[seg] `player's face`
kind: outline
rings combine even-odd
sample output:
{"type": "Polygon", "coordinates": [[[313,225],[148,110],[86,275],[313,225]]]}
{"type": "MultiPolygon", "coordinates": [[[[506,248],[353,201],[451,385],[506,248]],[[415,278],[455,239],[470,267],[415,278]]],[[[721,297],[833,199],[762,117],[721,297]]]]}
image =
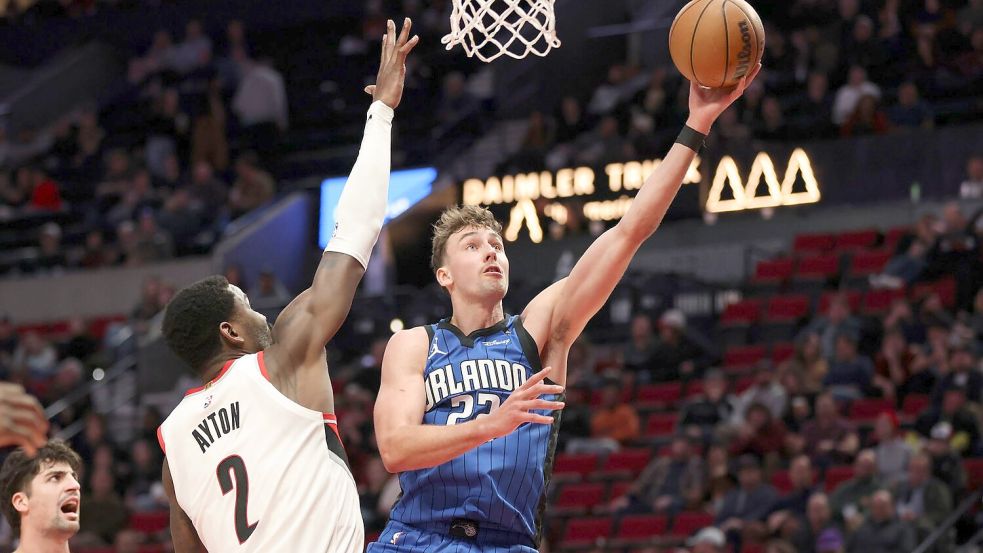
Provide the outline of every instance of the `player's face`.
{"type": "Polygon", "coordinates": [[[272,345],[272,327],[266,317],[260,313],[252,309],[246,294],[236,286],[230,285],[236,297],[236,306],[235,319],[239,324],[246,339],[246,346],[248,350],[255,352],[261,351],[272,345]]]}
{"type": "Polygon", "coordinates": [[[504,241],[498,233],[490,229],[469,227],[461,230],[451,236],[446,247],[445,264],[437,274],[442,285],[447,286],[451,292],[472,296],[485,297],[491,295],[501,299],[508,290],[509,263],[504,251],[504,241]]]}
{"type": "Polygon", "coordinates": [[[43,464],[41,471],[31,480],[29,492],[19,492],[13,496],[14,505],[22,517],[22,531],[29,530],[33,533],[55,534],[64,535],[66,539],[78,532],[80,517],[80,487],[77,476],[69,465],[63,462],[43,464]]]}

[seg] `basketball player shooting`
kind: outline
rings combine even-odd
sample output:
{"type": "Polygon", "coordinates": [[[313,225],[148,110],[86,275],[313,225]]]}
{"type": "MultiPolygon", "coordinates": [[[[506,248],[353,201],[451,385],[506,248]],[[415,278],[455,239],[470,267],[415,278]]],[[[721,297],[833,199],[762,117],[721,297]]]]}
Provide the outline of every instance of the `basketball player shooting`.
{"type": "Polygon", "coordinates": [[[206,383],[190,391],[157,431],[164,454],[163,483],[170,502],[170,528],[176,552],[290,552],[361,553],[365,539],[357,492],[337,430],[325,346],[343,323],[383,223],[387,205],[393,111],[399,104],[403,90],[406,57],[418,42],[418,37],[410,38],[411,23],[407,18],[398,37],[393,21],[388,22],[376,84],[365,89],[374,99],[369,109],[361,149],[337,206],[335,230],[317,269],[311,286],[287,305],[271,328],[265,317],[251,308],[246,294],[220,277],[205,278],[178,293],[167,308],[162,329],[168,344],[206,383]]]}
{"type": "Polygon", "coordinates": [[[691,84],[688,122],[660,166],[648,177],[623,219],[590,246],[568,276],[545,289],[517,316],[506,315],[501,304],[508,288],[509,266],[499,225],[484,208],[469,206],[447,209],[435,225],[431,263],[437,280],[451,296],[452,316],[435,324],[402,331],[391,337],[383,362],[381,389],[374,408],[377,441],[386,468],[399,474],[402,493],[378,542],[368,546],[371,553],[425,551],[433,553],[472,552],[535,552],[541,539],[543,512],[558,428],[569,348],[617,285],[638,248],[657,229],[713,122],[746,88],[761,68],[759,63],[734,88],[708,89],[691,84]]]}

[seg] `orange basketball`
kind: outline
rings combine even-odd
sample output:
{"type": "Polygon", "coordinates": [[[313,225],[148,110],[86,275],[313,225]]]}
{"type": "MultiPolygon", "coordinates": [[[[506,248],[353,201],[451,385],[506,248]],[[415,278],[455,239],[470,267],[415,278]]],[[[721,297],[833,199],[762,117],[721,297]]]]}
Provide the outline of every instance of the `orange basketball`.
{"type": "Polygon", "coordinates": [[[706,87],[728,87],[736,84],[761,60],[764,46],[764,31],[760,18],[754,9],[744,0],[692,0],[684,6],[676,16],[669,33],[669,44],[671,57],[678,70],[691,81],[706,87]]]}

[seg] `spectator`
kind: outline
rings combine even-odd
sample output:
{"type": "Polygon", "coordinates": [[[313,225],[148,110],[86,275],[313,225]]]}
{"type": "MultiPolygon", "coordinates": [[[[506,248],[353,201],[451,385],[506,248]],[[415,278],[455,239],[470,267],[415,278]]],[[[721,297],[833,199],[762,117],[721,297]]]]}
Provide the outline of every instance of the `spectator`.
{"type": "Polygon", "coordinates": [[[832,120],[835,125],[840,126],[844,125],[856,110],[862,97],[869,95],[876,99],[880,98],[881,93],[879,87],[868,80],[866,70],[858,64],[850,67],[847,83],[842,86],[837,92],[832,109],[832,120]]]}
{"type": "MultiPolygon", "coordinates": [[[[790,462],[789,477],[793,488],[781,497],[777,499],[770,509],[769,516],[773,517],[783,513],[787,516],[792,516],[798,519],[803,519],[807,517],[812,498],[817,494],[814,483],[815,477],[810,459],[804,455],[799,455],[790,462]]],[[[826,509],[828,516],[828,505],[826,509]]]]}
{"type": "Polygon", "coordinates": [[[874,372],[872,363],[869,358],[858,353],[857,337],[852,333],[848,331],[839,333],[836,339],[836,354],[822,383],[837,400],[853,400],[863,397],[870,384],[874,372]]]}
{"type": "Polygon", "coordinates": [[[720,442],[709,446],[706,453],[707,477],[706,497],[709,502],[711,511],[718,511],[728,493],[737,486],[737,480],[732,470],[728,450],[720,442]]]}
{"type": "Polygon", "coordinates": [[[767,408],[771,419],[780,419],[787,409],[788,395],[784,387],[779,381],[779,374],[770,370],[760,370],[756,372],[754,384],[739,395],[734,403],[735,407],[731,420],[736,424],[744,420],[750,407],[755,404],[759,404],[767,408]]]}
{"type": "Polygon", "coordinates": [[[876,455],[873,450],[865,449],[858,454],[854,466],[854,477],[841,483],[834,491],[830,497],[830,505],[835,517],[842,520],[850,527],[855,527],[869,507],[871,496],[882,487],[882,482],[877,473],[876,455]]]}
{"type": "Polygon", "coordinates": [[[590,165],[604,164],[623,160],[632,156],[631,145],[621,134],[618,121],[615,117],[608,115],[602,118],[595,129],[589,133],[581,136],[576,143],[577,153],[576,158],[577,162],[590,165]]]}
{"type": "Polygon", "coordinates": [[[807,79],[805,96],[797,105],[793,113],[797,114],[792,122],[793,134],[798,138],[826,138],[834,136],[834,127],[832,123],[832,111],[833,101],[829,91],[828,76],[820,72],[811,72],[807,79]]]}
{"type": "Polygon", "coordinates": [[[29,207],[35,210],[40,211],[56,212],[63,210],[63,202],[60,189],[57,183],[42,169],[38,168],[33,170],[33,187],[30,200],[29,207]]]}
{"type": "Polygon", "coordinates": [[[164,165],[168,156],[175,154],[184,158],[186,151],[190,122],[188,115],[182,111],[180,92],[175,88],[165,88],[155,100],[152,112],[146,124],[146,130],[148,134],[145,153],[147,166],[157,174],[164,172],[164,165]]]}
{"type": "Polygon", "coordinates": [[[752,403],[748,408],[743,424],[736,424],[736,437],[731,446],[731,453],[735,455],[752,454],[759,458],[771,461],[776,459],[783,451],[786,435],[786,430],[783,423],[774,417],[768,407],[761,403],[752,403]]]}
{"type": "Polygon", "coordinates": [[[16,370],[25,372],[30,378],[36,381],[45,380],[53,376],[56,368],[57,358],[57,353],[54,347],[37,332],[33,331],[25,333],[13,357],[13,364],[16,370]]]}
{"type": "Polygon", "coordinates": [[[841,127],[841,136],[845,137],[860,136],[874,134],[886,134],[889,129],[889,123],[887,117],[878,106],[879,98],[871,94],[865,94],[859,100],[854,111],[841,127]]]}
{"type": "Polygon", "coordinates": [[[151,276],[144,280],[141,291],[141,296],[138,303],[131,313],[131,318],[140,321],[148,321],[164,308],[159,302],[159,294],[161,283],[159,277],[151,276]]]}
{"type": "MultiPolygon", "coordinates": [[[[447,135],[466,118],[477,110],[479,106],[478,100],[466,90],[466,78],[461,72],[453,72],[444,77],[442,92],[440,99],[436,104],[435,114],[438,125],[438,135],[447,135]]],[[[469,126],[468,130],[473,130],[469,126]]]]}
{"type": "Polygon", "coordinates": [[[130,63],[128,75],[130,82],[135,84],[140,82],[150,75],[174,68],[175,50],[172,37],[166,30],[158,30],[154,35],[151,45],[143,57],[133,59],[130,63]]]}
{"type": "Polygon", "coordinates": [[[212,79],[209,83],[207,92],[202,102],[202,110],[195,118],[192,124],[191,137],[191,160],[193,164],[200,162],[206,162],[219,171],[223,171],[228,167],[229,161],[226,122],[226,110],[221,95],[221,83],[216,79],[212,79]]]}
{"type": "Polygon", "coordinates": [[[676,435],[672,440],[669,456],[659,456],[652,460],[633,484],[626,494],[612,501],[610,505],[612,510],[631,513],[660,513],[673,514],[687,507],[697,507],[702,499],[706,485],[704,464],[699,455],[694,454],[694,446],[686,436],[676,435]]]}
{"type": "Polygon", "coordinates": [[[896,517],[892,496],[890,492],[885,490],[881,490],[872,495],[870,514],[867,520],[848,538],[847,547],[847,553],[893,553],[901,551],[912,551],[916,544],[910,527],[896,517]]]}
{"type": "Polygon", "coordinates": [[[943,393],[941,407],[933,407],[923,413],[916,419],[915,426],[916,430],[924,436],[930,436],[939,423],[944,422],[951,426],[951,433],[950,444],[953,450],[965,456],[973,455],[980,443],[980,431],[976,416],[966,404],[966,389],[954,386],[949,388],[943,393]]]}
{"type": "Polygon", "coordinates": [[[146,209],[139,215],[139,225],[136,236],[136,247],[134,252],[138,260],[138,264],[147,264],[172,258],[174,249],[173,241],[166,231],[159,228],[153,211],[146,209]]]}
{"type": "Polygon", "coordinates": [[[909,380],[916,376],[912,368],[915,355],[909,348],[904,334],[899,328],[890,328],[885,331],[880,350],[875,358],[873,383],[882,393],[886,397],[894,399],[902,399],[908,394],[909,380]]]}
{"type": "Polygon", "coordinates": [[[801,384],[801,392],[808,394],[818,394],[822,389],[822,383],[828,371],[828,363],[822,352],[822,346],[819,332],[809,331],[799,335],[795,343],[795,351],[792,357],[781,364],[778,370],[779,374],[792,374],[801,384]]]}
{"type": "Polygon", "coordinates": [[[773,96],[766,96],[762,102],[762,107],[761,120],[756,126],[754,134],[757,138],[764,140],[784,140],[788,138],[790,133],[784,117],[782,107],[777,98],[773,96]]]}
{"type": "Polygon", "coordinates": [[[285,85],[282,75],[274,69],[269,59],[262,59],[257,62],[243,58],[241,71],[242,77],[232,103],[232,109],[237,114],[242,130],[245,147],[254,150],[266,153],[274,151],[279,135],[288,129],[288,108],[285,85]]]}
{"type": "Polygon", "coordinates": [[[85,361],[99,350],[99,342],[92,336],[88,325],[84,319],[80,317],[72,317],[69,321],[67,338],[59,345],[60,358],[74,358],[85,361]]]}
{"type": "Polygon", "coordinates": [[[69,265],[61,247],[62,230],[56,223],[50,222],[43,225],[40,232],[38,253],[32,264],[25,267],[27,273],[59,274],[69,265]]]}
{"type": "Polygon", "coordinates": [[[952,425],[947,422],[940,422],[932,428],[925,444],[925,450],[932,458],[932,473],[934,477],[948,484],[952,497],[958,498],[965,489],[967,482],[967,475],[961,457],[955,452],[950,444],[952,436],[952,425]]]}
{"type": "Polygon", "coordinates": [[[130,510],[138,512],[158,510],[167,506],[166,501],[155,489],[159,485],[161,476],[161,464],[155,452],[155,446],[145,439],[134,441],[131,449],[129,465],[126,467],[127,471],[123,478],[125,487],[125,503],[130,510]]]}
{"type": "Polygon", "coordinates": [[[258,158],[253,153],[246,153],[239,157],[236,162],[237,179],[229,195],[229,203],[234,217],[240,216],[267,203],[274,197],[276,185],[272,177],[258,166],[258,158]]]}
{"type": "Polygon", "coordinates": [[[162,210],[159,215],[159,223],[161,230],[171,237],[175,247],[175,253],[179,255],[195,252],[194,243],[196,238],[203,227],[201,211],[194,209],[192,197],[187,189],[178,189],[171,194],[165,202],[162,210]]]}
{"type": "Polygon", "coordinates": [[[87,233],[83,252],[78,264],[81,267],[87,269],[95,269],[111,265],[116,261],[114,251],[109,245],[105,243],[103,232],[95,228],[87,233]]]}
{"type": "Polygon", "coordinates": [[[762,483],[762,471],[758,460],[753,455],[744,455],[738,461],[738,477],[740,484],[739,488],[728,493],[715,517],[715,524],[727,534],[729,541],[739,544],[742,540],[743,530],[752,522],[762,520],[779,495],[772,486],[762,483]]]}
{"type": "Polygon", "coordinates": [[[191,184],[189,191],[196,210],[202,213],[207,220],[214,221],[225,208],[228,196],[227,186],[215,177],[213,167],[206,161],[198,161],[193,165],[191,184]]]}
{"type": "Polygon", "coordinates": [[[567,96],[561,100],[560,107],[557,117],[557,125],[555,139],[558,144],[562,144],[570,142],[574,140],[580,135],[587,130],[582,108],[579,101],[575,97],[567,96]]]}
{"type": "Polygon", "coordinates": [[[934,122],[934,116],[930,106],[920,99],[917,85],[910,80],[901,84],[898,89],[898,103],[888,109],[888,117],[892,125],[898,129],[911,129],[915,128],[932,129],[934,122]]]}
{"type": "Polygon", "coordinates": [[[608,115],[612,113],[622,100],[623,89],[627,79],[625,67],[619,63],[611,66],[608,70],[607,80],[596,88],[586,110],[592,115],[599,116],[608,115]]]}
{"type": "Polygon", "coordinates": [[[186,24],[184,41],[177,45],[172,56],[172,63],[174,68],[181,73],[189,73],[208,64],[211,60],[212,48],[211,39],[205,34],[202,24],[199,20],[191,20],[186,24]]]}
{"type": "Polygon", "coordinates": [[[87,516],[81,517],[81,523],[79,539],[89,543],[102,544],[113,543],[117,533],[125,527],[127,522],[127,512],[123,502],[113,488],[113,476],[108,470],[94,470],[91,477],[91,487],[83,496],[82,502],[87,516]]]}
{"type": "Polygon", "coordinates": [[[621,400],[621,386],[617,380],[609,380],[603,387],[601,404],[591,417],[591,437],[596,441],[607,443],[609,448],[616,450],[621,446],[639,437],[640,426],[638,414],[631,405],[621,400]]]}
{"type": "Polygon", "coordinates": [[[661,315],[658,324],[659,341],[656,346],[654,356],[656,363],[655,369],[656,374],[666,374],[666,380],[677,380],[668,378],[671,374],[677,374],[686,379],[697,378],[710,363],[715,356],[712,344],[695,330],[688,327],[685,315],[679,309],[669,309],[661,315]]]}
{"type": "Polygon", "coordinates": [[[243,275],[241,266],[237,264],[231,264],[226,267],[223,276],[227,279],[230,284],[244,290],[247,289],[243,275]]]}
{"type": "Polygon", "coordinates": [[[682,428],[693,427],[698,428],[705,439],[709,439],[716,430],[716,426],[731,419],[734,409],[734,398],[726,392],[728,384],[726,378],[720,370],[709,370],[703,380],[703,395],[684,406],[678,423],[682,428]]]}
{"type": "Polygon", "coordinates": [[[126,529],[118,533],[114,542],[114,553],[140,553],[145,536],[142,532],[136,530],[126,529]]]}
{"type": "Polygon", "coordinates": [[[932,398],[933,404],[940,404],[944,395],[949,389],[958,388],[964,390],[968,401],[979,404],[983,399],[983,374],[979,370],[977,360],[970,345],[965,343],[961,343],[954,346],[949,353],[948,373],[942,376],[935,389],[932,398]]]}
{"type": "Polygon", "coordinates": [[[654,358],[656,351],[656,340],[652,328],[651,320],[648,315],[640,314],[633,317],[630,328],[630,340],[623,350],[624,368],[634,376],[636,382],[644,383],[650,380],[656,382],[671,381],[678,378],[678,374],[671,371],[666,374],[654,372],[653,368],[656,362],[654,358]]]}
{"type": "Polygon", "coordinates": [[[818,544],[829,530],[837,530],[832,518],[828,497],[823,492],[816,492],[809,497],[805,517],[801,522],[798,530],[791,540],[799,553],[815,553],[819,551],[818,544]]]}
{"type": "Polygon", "coordinates": [[[702,529],[694,536],[687,541],[687,545],[691,547],[691,553],[724,553],[726,550],[726,538],[723,532],[719,529],[715,527],[708,527],[702,529]]]}
{"type": "Polygon", "coordinates": [[[803,427],[801,434],[801,439],[804,443],[804,452],[809,455],[815,464],[824,467],[832,463],[846,462],[852,459],[859,446],[859,440],[853,426],[839,414],[834,398],[827,391],[817,396],[815,407],[816,412],[815,419],[806,423],[803,427]]]}
{"type": "Polygon", "coordinates": [[[983,199],[983,156],[978,155],[969,157],[966,166],[966,179],[960,184],[959,195],[961,199],[976,200],[983,199]]]}
{"type": "Polygon", "coordinates": [[[818,316],[808,326],[806,332],[814,332],[819,334],[822,356],[831,363],[836,355],[836,337],[844,332],[851,332],[855,335],[859,335],[860,324],[851,314],[849,300],[845,294],[838,294],[831,299],[826,316],[818,316]]]}
{"type": "Polygon", "coordinates": [[[913,452],[911,447],[899,432],[899,421],[894,411],[881,413],[876,420],[874,430],[874,437],[877,443],[873,447],[876,457],[877,471],[886,485],[893,486],[906,477],[908,465],[913,452]]]}
{"type": "MultiPolygon", "coordinates": [[[[932,459],[926,452],[913,455],[909,466],[907,479],[899,483],[895,489],[897,500],[897,509],[902,522],[915,525],[917,541],[922,542],[936,528],[940,527],[953,508],[953,502],[949,490],[945,484],[932,476],[932,459]]],[[[943,551],[951,550],[951,535],[945,535],[942,542],[937,546],[943,551]]]]}

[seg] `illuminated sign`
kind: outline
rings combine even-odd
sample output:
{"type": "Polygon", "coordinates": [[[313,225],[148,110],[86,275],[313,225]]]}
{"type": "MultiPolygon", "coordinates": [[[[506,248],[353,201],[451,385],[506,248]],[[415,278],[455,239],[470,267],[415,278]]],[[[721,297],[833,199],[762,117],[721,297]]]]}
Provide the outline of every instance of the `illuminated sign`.
{"type": "MultiPolygon", "coordinates": [[[[438,174],[434,167],[393,171],[390,176],[387,210],[384,222],[387,222],[401,214],[431,193],[433,184],[438,174]]],[[[319,221],[319,243],[322,248],[326,247],[334,230],[335,210],[348,177],[336,177],[324,180],[321,185],[321,193],[319,221]]]]}
{"type": "MultiPolygon", "coordinates": [[[[500,205],[511,206],[504,236],[507,240],[515,241],[523,227],[527,227],[531,241],[538,244],[543,237],[542,215],[562,225],[567,221],[570,207],[561,201],[567,199],[583,199],[582,214],[589,221],[614,221],[623,217],[630,207],[635,193],[661,161],[661,159],[608,164],[600,172],[588,167],[580,167],[479,179],[467,179],[462,185],[463,203],[488,207],[500,205]],[[536,200],[542,208],[537,210],[536,200]]],[[[714,213],[739,211],[819,202],[821,196],[811,163],[805,151],[799,148],[792,152],[783,178],[780,182],[773,161],[767,153],[761,152],[755,158],[745,183],[733,157],[726,156],[717,164],[703,210],[714,213]],[[805,182],[805,191],[792,191],[799,175],[805,182]],[[766,195],[757,195],[762,180],[766,186],[766,195]],[[726,184],[734,199],[723,197],[726,184]]],[[[684,184],[706,183],[700,170],[702,159],[696,156],[684,176],[684,184]]]]}

